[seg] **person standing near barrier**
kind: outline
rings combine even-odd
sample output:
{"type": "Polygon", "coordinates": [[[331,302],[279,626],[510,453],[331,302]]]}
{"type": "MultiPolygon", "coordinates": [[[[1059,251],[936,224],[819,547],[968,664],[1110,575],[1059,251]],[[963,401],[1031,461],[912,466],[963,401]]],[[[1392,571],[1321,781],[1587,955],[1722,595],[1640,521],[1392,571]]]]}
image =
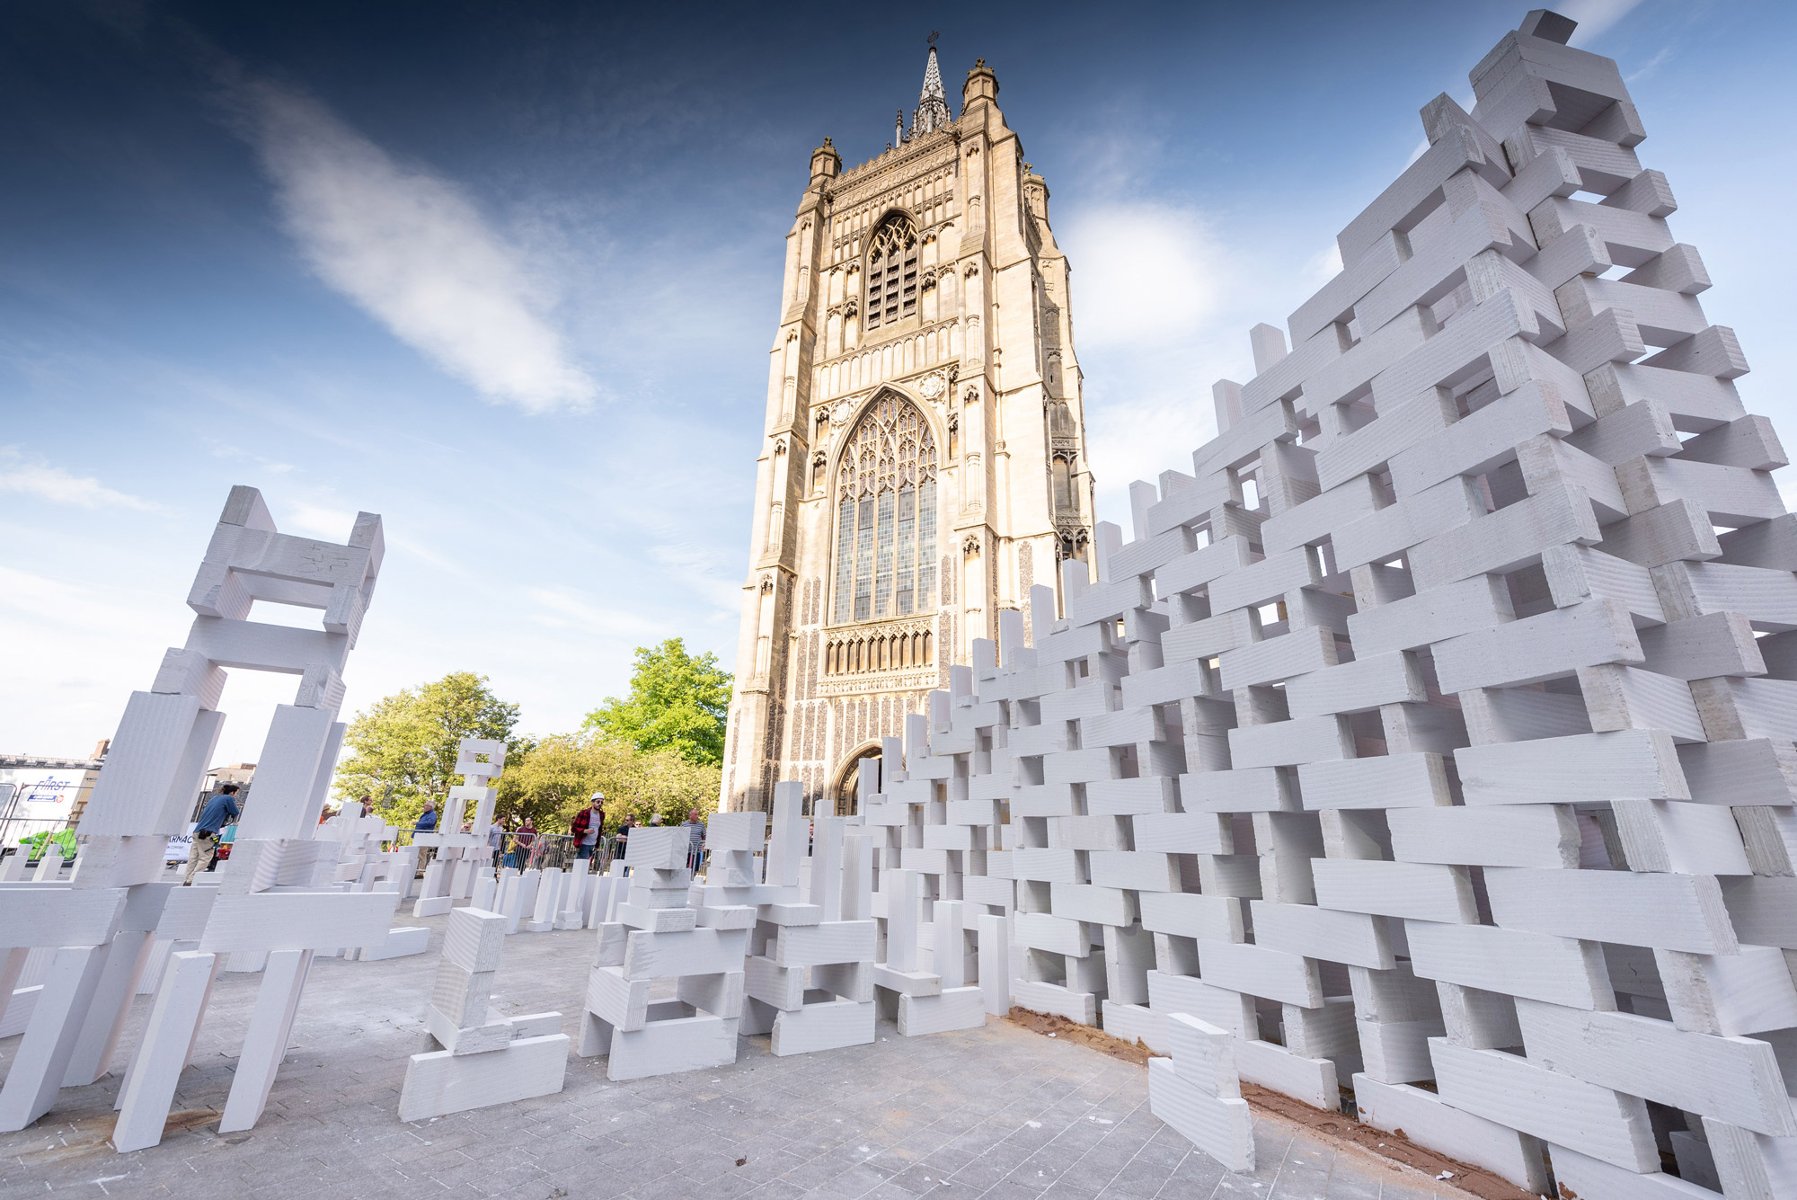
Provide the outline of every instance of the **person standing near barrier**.
{"type": "Polygon", "coordinates": [[[689,811],[688,818],[682,827],[687,830],[690,838],[687,866],[689,870],[696,873],[702,860],[705,839],[707,831],[700,810],[695,808],[689,811]]]}
{"type": "Polygon", "coordinates": [[[526,817],[513,835],[513,848],[511,854],[510,865],[521,870],[529,865],[537,838],[537,832],[533,819],[526,817]]]}
{"type": "Polygon", "coordinates": [[[596,789],[590,799],[590,806],[575,814],[570,825],[570,837],[575,847],[576,860],[595,857],[602,834],[604,794],[596,789]]]}
{"type": "Polygon", "coordinates": [[[191,886],[196,872],[209,868],[217,852],[220,830],[240,817],[241,811],[235,800],[240,785],[228,782],[209,800],[200,813],[192,838],[183,886],[191,886]]]}
{"type": "Polygon", "coordinates": [[[627,860],[629,834],[637,825],[637,819],[632,815],[624,818],[614,836],[612,850],[612,862],[626,862],[625,872],[629,872],[627,860]]]}
{"type": "Polygon", "coordinates": [[[504,837],[504,830],[502,825],[498,820],[490,822],[487,834],[488,847],[491,854],[493,870],[498,871],[502,865],[502,849],[504,837]]]}

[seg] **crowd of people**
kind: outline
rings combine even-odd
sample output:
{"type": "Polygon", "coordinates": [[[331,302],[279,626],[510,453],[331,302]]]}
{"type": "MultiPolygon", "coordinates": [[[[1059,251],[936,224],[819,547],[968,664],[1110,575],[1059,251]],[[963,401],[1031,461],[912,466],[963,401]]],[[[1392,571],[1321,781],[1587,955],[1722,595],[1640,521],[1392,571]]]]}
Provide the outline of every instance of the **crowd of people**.
{"type": "MultiPolygon", "coordinates": [[[[595,869],[604,869],[612,860],[624,858],[632,830],[639,826],[635,815],[623,816],[608,837],[605,831],[605,795],[595,790],[586,806],[573,816],[567,835],[542,834],[531,817],[515,818],[509,828],[497,819],[488,827],[487,840],[494,870],[508,867],[519,869],[561,864],[565,838],[572,860],[599,859],[595,869]],[[558,858],[550,862],[552,850],[558,858]]],[[[225,842],[241,811],[237,802],[238,784],[226,784],[205,802],[197,820],[183,882],[190,885],[196,873],[215,869],[222,837],[225,842]]],[[[687,868],[697,874],[704,866],[707,830],[702,810],[693,807],[681,827],[689,832],[687,868]]],[[[435,801],[427,798],[412,831],[413,836],[438,832],[440,817],[435,801]]],[[[372,795],[363,795],[357,803],[361,817],[371,816],[374,810],[372,795]]],[[[421,846],[418,865],[421,870],[434,854],[435,846],[421,846]]],[[[647,821],[650,826],[663,825],[662,815],[654,812],[647,821]]],[[[472,832],[472,822],[463,822],[462,832],[472,832]]]]}
{"type": "MultiPolygon", "coordinates": [[[[561,860],[599,859],[599,869],[626,853],[630,833],[640,824],[633,814],[619,820],[608,837],[605,828],[605,795],[595,790],[587,805],[572,817],[567,835],[543,834],[530,816],[515,818],[509,826],[497,820],[490,825],[487,837],[494,868],[524,869],[549,865],[561,865],[561,860]]],[[[689,831],[688,869],[698,872],[703,866],[707,830],[701,810],[693,807],[681,827],[689,831]]],[[[414,834],[436,832],[439,818],[434,801],[428,800],[413,830],[414,834]]],[[[647,821],[650,826],[663,825],[662,815],[654,812],[647,821]]],[[[362,798],[363,816],[372,812],[372,797],[362,798]]],[[[430,846],[421,849],[420,866],[424,865],[430,846]]],[[[472,823],[464,823],[463,832],[472,832],[472,823]]]]}

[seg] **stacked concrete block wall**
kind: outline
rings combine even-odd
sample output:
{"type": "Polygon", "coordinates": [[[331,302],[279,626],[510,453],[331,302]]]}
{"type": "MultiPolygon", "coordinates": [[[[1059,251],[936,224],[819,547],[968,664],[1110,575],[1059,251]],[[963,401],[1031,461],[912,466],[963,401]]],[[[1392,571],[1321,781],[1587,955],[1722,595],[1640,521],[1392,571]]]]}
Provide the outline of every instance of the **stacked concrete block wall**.
{"type": "Polygon", "coordinates": [[[850,836],[846,818],[821,817],[807,824],[797,784],[776,787],[772,836],[767,843],[766,874],[759,887],[743,887],[755,883],[753,851],[760,846],[765,819],[762,813],[717,813],[710,826],[706,900],[743,898],[757,903],[747,969],[743,1034],[771,1034],[771,1052],[781,1056],[873,1043],[876,1026],[873,974],[876,930],[871,914],[871,841],[850,836]]]}
{"type": "Polygon", "coordinates": [[[883,759],[862,766],[863,821],[879,832],[877,889],[873,904],[882,955],[872,975],[888,1017],[895,1020],[902,1035],[915,1036],[978,1027],[987,1018],[987,998],[978,981],[978,965],[973,956],[984,904],[965,900],[969,868],[980,874],[990,831],[972,824],[981,816],[964,805],[969,766],[948,754],[934,755],[928,751],[928,717],[909,717],[904,741],[889,738],[883,759]]]}
{"type": "Polygon", "coordinates": [[[1256,378],[1215,387],[1221,433],[1182,470],[1132,488],[1132,537],[1101,527],[1094,571],[1064,563],[1063,614],[1045,594],[1002,622],[999,644],[975,643],[971,675],[932,699],[923,736],[890,743],[864,810],[878,832],[887,980],[917,964],[908,942],[922,904],[1010,891],[1011,993],[1018,1004],[1087,1021],[1174,1055],[1192,1020],[1225,1033],[1237,1076],[1329,1110],[1351,1101],[1365,1119],[1534,1187],[1603,1197],[1797,1194],[1797,1128],[1789,1088],[1797,1036],[1793,735],[1797,733],[1797,518],[1785,513],[1771,474],[1786,458],[1768,422],[1744,410],[1735,382],[1747,369],[1732,333],[1704,314],[1702,258],[1673,236],[1671,186],[1637,157],[1643,127],[1613,62],[1568,46],[1571,22],[1536,11],[1474,69],[1471,114],[1444,95],[1421,110],[1428,148],[1340,234],[1343,270],[1278,328],[1252,330],[1256,378]],[[996,806],[978,875],[960,830],[976,802],[996,806]]]}
{"type": "Polygon", "coordinates": [[[507,919],[502,915],[465,906],[450,912],[439,966],[424,1021],[434,1048],[410,1057],[399,1104],[400,1120],[413,1121],[560,1092],[564,1085],[570,1039],[562,1031],[559,1011],[503,1018],[491,1011],[491,991],[503,953],[507,919]]]}

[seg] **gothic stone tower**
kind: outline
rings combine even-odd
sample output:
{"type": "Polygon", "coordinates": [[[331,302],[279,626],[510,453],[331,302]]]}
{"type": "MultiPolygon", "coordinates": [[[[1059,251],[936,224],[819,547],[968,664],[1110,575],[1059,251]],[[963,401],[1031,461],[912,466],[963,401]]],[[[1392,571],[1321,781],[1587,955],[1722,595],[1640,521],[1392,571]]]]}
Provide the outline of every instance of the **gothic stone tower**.
{"type": "Polygon", "coordinates": [[[1087,555],[1093,509],[1085,454],[1080,372],[1073,351],[1067,264],[1048,225],[1048,186],[1032,170],[996,101],[998,81],[981,59],[967,75],[960,118],[951,118],[932,45],[919,106],[887,152],[846,172],[828,138],[812,155],[810,180],[788,236],[779,328],[773,346],[722,796],[725,809],[767,808],[777,779],[800,779],[813,812],[853,811],[857,761],[880,747],[968,655],[972,638],[996,636],[999,610],[1022,607],[1032,584],[1059,582],[1058,560],[1087,555]]]}

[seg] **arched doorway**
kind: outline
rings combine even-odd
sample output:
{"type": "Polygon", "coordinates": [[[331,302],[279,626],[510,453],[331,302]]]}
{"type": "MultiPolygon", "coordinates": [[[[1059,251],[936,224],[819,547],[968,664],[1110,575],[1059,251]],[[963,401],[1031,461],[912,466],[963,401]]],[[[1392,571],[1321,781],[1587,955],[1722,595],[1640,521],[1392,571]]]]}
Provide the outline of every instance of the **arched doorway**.
{"type": "Polygon", "coordinates": [[[864,746],[850,756],[837,776],[834,789],[835,801],[835,814],[839,816],[855,815],[859,810],[860,764],[867,759],[878,760],[881,756],[881,746],[876,742],[864,746]]]}

